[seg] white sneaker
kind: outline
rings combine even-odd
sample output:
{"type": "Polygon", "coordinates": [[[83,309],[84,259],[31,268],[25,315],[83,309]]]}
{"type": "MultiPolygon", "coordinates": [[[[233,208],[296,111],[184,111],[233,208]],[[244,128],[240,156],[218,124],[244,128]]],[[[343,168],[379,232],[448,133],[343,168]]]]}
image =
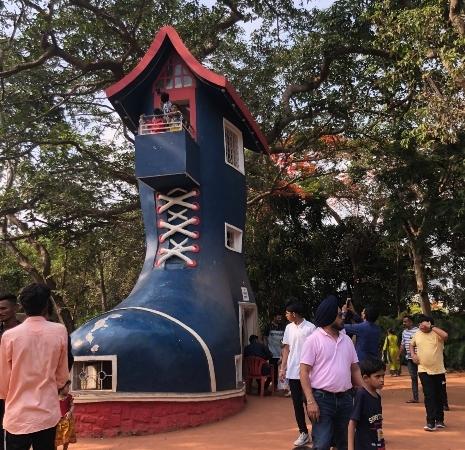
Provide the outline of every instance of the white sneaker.
{"type": "Polygon", "coordinates": [[[294,442],[294,446],[302,446],[310,442],[309,434],[307,433],[301,432],[297,440],[294,442]]]}

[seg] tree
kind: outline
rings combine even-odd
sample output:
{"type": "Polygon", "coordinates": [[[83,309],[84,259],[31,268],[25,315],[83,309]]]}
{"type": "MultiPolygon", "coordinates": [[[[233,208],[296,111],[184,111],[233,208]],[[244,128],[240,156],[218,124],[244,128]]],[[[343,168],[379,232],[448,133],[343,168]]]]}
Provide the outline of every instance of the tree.
{"type": "Polygon", "coordinates": [[[155,32],[165,23],[173,24],[194,54],[219,72],[225,73],[242,95],[268,136],[272,158],[249,156],[250,249],[249,262],[259,299],[272,299],[260,305],[269,310],[290,291],[310,297],[309,306],[327,290],[351,285],[360,304],[373,297],[377,289],[385,290],[386,306],[400,310],[412,286],[404,277],[406,256],[410,255],[417,286],[427,312],[429,280],[440,276],[445,266],[435,262],[434,252],[443,245],[453,250],[458,268],[460,260],[461,224],[464,209],[460,167],[463,127],[463,45],[462,2],[451,2],[449,7],[438,0],[423,2],[338,0],[327,10],[308,9],[287,0],[268,2],[220,0],[210,9],[190,0],[136,1],[118,0],[104,1],[7,1],[0,15],[3,25],[0,31],[0,162],[2,169],[0,200],[2,244],[32,278],[48,283],[57,293],[57,300],[69,329],[87,313],[78,304],[80,300],[93,312],[109,307],[130,289],[129,283],[121,290],[111,284],[113,267],[119,267],[131,282],[135,276],[133,266],[125,265],[110,237],[119,233],[139,251],[136,241],[128,240],[130,224],[138,222],[137,184],[133,174],[132,136],[123,128],[102,94],[102,89],[123,77],[143,55],[155,32]],[[241,25],[259,18],[250,37],[242,31],[241,25]],[[270,269],[256,255],[270,251],[270,269]],[[303,267],[289,272],[286,265],[303,267]],[[340,202],[350,206],[341,213],[340,202]]]}
{"type": "MultiPolygon", "coordinates": [[[[152,38],[152,33],[166,23],[175,23],[197,54],[204,57],[237,33],[235,22],[246,19],[241,3],[227,2],[210,10],[192,1],[133,2],[115,1],[98,4],[85,0],[47,2],[26,0],[19,2],[6,1],[0,15],[3,24],[0,34],[0,73],[2,102],[0,112],[2,182],[0,196],[1,238],[5,248],[34,281],[47,284],[52,290],[59,317],[71,331],[74,327],[74,317],[59,288],[51,248],[62,242],[69,246],[85,238],[87,234],[113,227],[121,221],[134,221],[133,212],[138,209],[137,186],[132,167],[131,136],[123,129],[102,96],[101,90],[122,77],[143,55],[152,38]]],[[[99,262],[100,289],[102,305],[108,306],[108,293],[104,282],[104,247],[96,257],[99,262]]]]}

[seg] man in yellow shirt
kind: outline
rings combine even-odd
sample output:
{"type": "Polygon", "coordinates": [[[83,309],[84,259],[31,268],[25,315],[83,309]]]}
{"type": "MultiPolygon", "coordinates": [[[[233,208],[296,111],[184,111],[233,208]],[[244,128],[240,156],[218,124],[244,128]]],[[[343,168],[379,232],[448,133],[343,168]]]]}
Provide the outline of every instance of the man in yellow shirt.
{"type": "Polygon", "coordinates": [[[442,385],[445,378],[445,372],[443,352],[444,348],[444,342],[448,339],[448,334],[443,330],[435,326],[432,318],[427,316],[420,316],[419,330],[412,338],[410,345],[410,354],[412,359],[418,366],[418,373],[423,389],[426,412],[426,426],[423,428],[427,431],[434,431],[439,428],[445,428],[444,420],[443,397],[443,389],[442,385]]]}

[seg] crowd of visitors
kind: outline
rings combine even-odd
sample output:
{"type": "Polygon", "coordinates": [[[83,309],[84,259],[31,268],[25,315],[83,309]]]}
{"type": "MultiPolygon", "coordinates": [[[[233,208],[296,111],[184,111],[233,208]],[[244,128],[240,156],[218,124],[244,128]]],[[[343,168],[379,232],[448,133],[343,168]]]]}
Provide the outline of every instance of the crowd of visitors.
{"type": "MultiPolygon", "coordinates": [[[[336,296],[330,295],[319,304],[314,316],[314,324],[305,319],[304,305],[295,298],[288,300],[285,308],[286,326],[281,313],[275,313],[264,331],[264,343],[260,343],[258,336],[253,336],[255,355],[261,354],[278,369],[279,381],[289,383],[295,417],[299,434],[293,446],[304,446],[311,442],[314,450],[354,450],[385,449],[382,408],[380,392],[384,385],[386,363],[391,376],[399,376],[401,372],[401,357],[405,359],[411,379],[412,397],[406,403],[419,403],[418,377],[422,384],[426,413],[425,431],[433,431],[446,427],[444,420],[444,411],[448,409],[443,351],[447,333],[435,325],[432,317],[420,316],[416,327],[414,317],[407,315],[402,320],[404,329],[400,340],[393,328],[388,329],[383,341],[381,327],[377,325],[378,311],[368,304],[359,316],[349,298],[342,304],[336,296]]],[[[244,356],[251,352],[249,347],[244,356]]]]}
{"type": "MultiPolygon", "coordinates": [[[[289,299],[285,308],[286,326],[281,313],[274,314],[264,333],[264,343],[255,335],[251,335],[243,357],[255,356],[265,360],[261,375],[271,375],[276,368],[280,382],[288,381],[299,434],[293,445],[302,447],[311,441],[314,450],[364,450],[385,448],[382,426],[383,418],[380,391],[383,387],[386,365],[379,355],[384,353],[391,375],[399,375],[401,354],[405,354],[412,385],[412,397],[407,403],[419,403],[418,377],[421,382],[426,412],[425,430],[430,432],[445,428],[444,413],[448,409],[443,349],[448,336],[447,332],[436,326],[432,317],[421,315],[416,328],[413,316],[405,316],[402,321],[404,327],[400,344],[393,329],[390,329],[381,347],[381,328],[375,323],[379,314],[372,306],[366,306],[359,317],[350,300],[341,305],[336,296],[330,295],[321,302],[316,310],[313,323],[305,319],[305,306],[295,298],[289,299]],[[311,434],[307,422],[307,416],[311,425],[311,434]]],[[[46,285],[32,284],[23,289],[18,298],[10,293],[0,294],[0,389],[1,441],[5,450],[54,450],[60,446],[67,450],[70,443],[76,442],[69,374],[73,363],[68,334],[64,326],[50,321],[51,291],[46,285]],[[24,311],[25,319],[21,322],[17,316],[19,304],[24,311]]]]}

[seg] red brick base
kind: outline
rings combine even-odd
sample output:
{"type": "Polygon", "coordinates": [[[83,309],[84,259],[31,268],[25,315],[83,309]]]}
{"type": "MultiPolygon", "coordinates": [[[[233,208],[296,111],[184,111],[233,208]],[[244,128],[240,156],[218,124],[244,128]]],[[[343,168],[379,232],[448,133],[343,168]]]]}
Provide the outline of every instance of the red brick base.
{"type": "Polygon", "coordinates": [[[245,406],[245,396],[208,401],[186,402],[162,401],[120,401],[89,403],[75,403],[74,413],[76,421],[76,430],[79,436],[86,437],[111,437],[119,435],[132,435],[153,434],[166,431],[192,427],[216,421],[239,412],[245,406]]]}

